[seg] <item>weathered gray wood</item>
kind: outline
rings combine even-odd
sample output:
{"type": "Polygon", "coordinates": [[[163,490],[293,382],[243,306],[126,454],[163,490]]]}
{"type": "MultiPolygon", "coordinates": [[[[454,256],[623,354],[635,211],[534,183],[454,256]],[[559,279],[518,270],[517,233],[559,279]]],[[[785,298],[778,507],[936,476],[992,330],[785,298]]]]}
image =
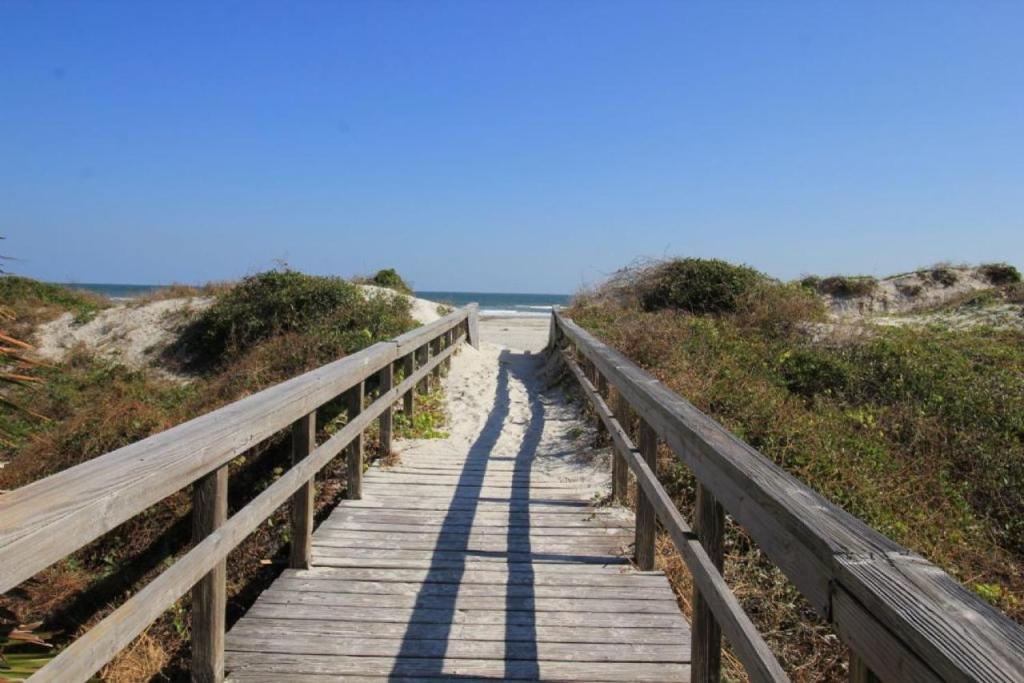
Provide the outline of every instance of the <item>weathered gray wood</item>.
{"type": "Polygon", "coordinates": [[[880,679],[868,668],[866,664],[856,653],[851,651],[849,654],[849,677],[848,679],[850,683],[880,683],[880,679]]]}
{"type": "MultiPolygon", "coordinates": [[[[612,494],[615,501],[621,504],[625,504],[627,500],[629,467],[624,458],[616,450],[612,458],[612,494]]],[[[619,424],[625,426],[628,431],[628,426],[631,422],[631,410],[628,402],[621,393],[616,392],[615,407],[615,417],[619,424]]]]}
{"type": "MultiPolygon", "coordinates": [[[[693,593],[693,629],[692,674],[694,682],[711,683],[719,682],[721,671],[721,630],[707,602],[699,589],[695,587],[693,593]]],[[[725,527],[724,510],[706,487],[698,485],[697,490],[694,532],[718,572],[722,572],[724,557],[724,535],[725,527]]]]}
{"type": "Polygon", "coordinates": [[[891,677],[880,666],[878,654],[860,649],[868,636],[876,645],[876,652],[901,653],[903,670],[934,670],[947,680],[998,680],[1008,671],[1024,671],[1024,629],[953,581],[948,575],[875,531],[813,491],[699,411],[648,374],[572,322],[555,313],[560,331],[590,358],[681,459],[797,587],[821,615],[830,619],[841,636],[885,681],[891,677]],[[833,605],[837,586],[878,616],[869,635],[840,623],[842,611],[833,605]]]}
{"type": "Polygon", "coordinates": [[[435,337],[445,331],[463,326],[470,312],[464,308],[392,341],[378,344],[168,430],[0,496],[0,593],[8,590],[164,498],[186,486],[301,418],[405,353],[410,340],[435,337]]]}
{"type": "Polygon", "coordinates": [[[466,328],[467,339],[470,345],[479,350],[480,341],[479,324],[479,310],[477,304],[472,303],[462,309],[467,311],[466,328]]]}
{"type": "MultiPolygon", "coordinates": [[[[393,425],[393,408],[390,406],[382,412],[379,421],[379,435],[381,455],[385,457],[390,455],[392,451],[393,425]]],[[[394,363],[389,363],[379,371],[378,375],[379,389],[381,393],[388,391],[392,388],[394,381],[394,363]]]]}
{"type": "Polygon", "coordinates": [[[591,682],[608,681],[650,681],[660,683],[689,680],[689,665],[670,662],[660,663],[622,662],[570,662],[554,660],[529,661],[523,660],[498,661],[494,660],[417,657],[406,658],[295,654],[231,651],[228,664],[240,675],[245,675],[248,669],[257,669],[261,675],[274,674],[293,675],[295,680],[308,680],[310,675],[325,674],[347,677],[351,675],[375,676],[392,676],[397,662],[401,661],[402,675],[418,681],[433,672],[443,671],[447,677],[485,677],[493,679],[507,680],[539,677],[544,680],[583,681],[591,682]]]}
{"type": "MultiPolygon", "coordinates": [[[[346,463],[346,489],[348,498],[356,500],[362,498],[362,487],[364,460],[364,437],[361,431],[347,446],[345,453],[346,463]]],[[[346,393],[346,408],[350,422],[362,412],[364,400],[364,382],[360,382],[346,393]]]]}
{"type": "MultiPolygon", "coordinates": [[[[430,357],[430,346],[428,342],[416,350],[417,367],[421,367],[427,364],[430,357]]],[[[417,387],[417,391],[420,395],[424,395],[428,393],[430,388],[429,379],[429,373],[422,378],[417,387]]]]}
{"type": "MultiPolygon", "coordinates": [[[[438,355],[442,348],[441,338],[436,338],[428,344],[430,355],[434,356],[438,355]]],[[[441,364],[438,364],[433,370],[430,376],[434,386],[439,386],[441,377],[441,364]]]]}
{"type": "MultiPolygon", "coordinates": [[[[192,656],[191,670],[193,680],[203,683],[214,683],[224,679],[224,643],[226,608],[226,561],[222,559],[212,567],[209,572],[192,588],[191,638],[192,656]]],[[[197,481],[193,488],[192,530],[194,543],[198,544],[223,525],[227,518],[228,486],[228,466],[224,465],[197,481]]]]}
{"type": "MultiPolygon", "coordinates": [[[[644,570],[654,569],[655,563],[655,547],[657,519],[653,505],[642,488],[638,487],[636,509],[635,550],[635,561],[639,569],[644,570]]],[[[656,478],[657,474],[657,435],[648,424],[641,419],[639,431],[639,452],[656,478]]]]}
{"type": "MultiPolygon", "coordinates": [[[[306,568],[310,566],[312,551],[312,537],[315,503],[315,479],[311,478],[292,496],[290,509],[291,535],[289,566],[293,568],[306,568]]],[[[294,422],[292,433],[292,460],[293,466],[304,458],[315,448],[316,426],[316,415],[315,411],[294,422]]]]}
{"type": "MultiPolygon", "coordinates": [[[[432,369],[432,364],[421,368],[389,392],[384,394],[324,443],[285,473],[203,540],[99,623],[63,650],[37,674],[46,680],[75,682],[86,680],[126,646],[177,599],[226,558],[229,553],[272,513],[341,451],[392,403],[404,392],[409,390],[432,369]]],[[[439,362],[454,350],[454,346],[430,362],[439,362]]]]}
{"type": "MultiPolygon", "coordinates": [[[[411,421],[414,415],[415,393],[412,389],[403,394],[403,411],[407,420],[411,421]]],[[[416,356],[414,352],[409,352],[403,359],[404,376],[409,377],[415,372],[416,364],[416,356]]]]}
{"type": "Polygon", "coordinates": [[[689,527],[648,464],[603,400],[567,352],[562,357],[571,372],[584,388],[584,393],[594,404],[598,415],[605,423],[614,445],[635,475],[637,483],[655,508],[656,513],[690,570],[695,587],[700,591],[751,679],[755,681],[789,681],[787,676],[725,582],[723,577],[689,527]]]}

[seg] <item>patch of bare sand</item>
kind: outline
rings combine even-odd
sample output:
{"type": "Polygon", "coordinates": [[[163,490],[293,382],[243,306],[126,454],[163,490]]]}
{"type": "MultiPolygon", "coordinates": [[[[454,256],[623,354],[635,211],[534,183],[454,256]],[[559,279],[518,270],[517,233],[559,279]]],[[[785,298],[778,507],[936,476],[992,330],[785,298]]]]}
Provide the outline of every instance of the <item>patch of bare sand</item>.
{"type": "Polygon", "coordinates": [[[484,341],[478,351],[466,345],[453,360],[450,372],[445,381],[449,437],[442,439],[403,440],[394,444],[400,459],[408,457],[417,459],[467,457],[478,449],[486,449],[491,455],[529,459],[531,471],[548,479],[572,484],[589,496],[604,498],[610,491],[610,450],[592,448],[594,430],[582,421],[578,405],[571,402],[560,387],[548,387],[543,374],[545,357],[484,341]]]}

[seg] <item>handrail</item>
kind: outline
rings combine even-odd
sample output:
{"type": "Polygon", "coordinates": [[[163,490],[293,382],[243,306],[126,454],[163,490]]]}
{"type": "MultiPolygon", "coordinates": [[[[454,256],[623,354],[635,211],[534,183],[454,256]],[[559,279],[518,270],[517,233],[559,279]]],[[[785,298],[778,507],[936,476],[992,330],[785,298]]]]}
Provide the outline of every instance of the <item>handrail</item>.
{"type": "MultiPolygon", "coordinates": [[[[233,458],[288,426],[309,420],[318,408],[347,392],[363,396],[363,382],[375,373],[389,373],[394,365],[402,362],[407,374],[398,386],[382,385],[380,396],[367,407],[357,406],[347,425],[325,443],[299,455],[291,469],[229,519],[217,519],[189,552],[69,647],[35,675],[43,680],[85,681],[193,585],[209,590],[214,597],[204,617],[220,628],[200,629],[209,642],[193,644],[193,651],[205,649],[210,660],[193,672],[195,678],[218,681],[223,675],[223,573],[214,575],[228,553],[283,503],[305,487],[312,491],[312,476],[347,446],[358,461],[349,476],[362,477],[361,432],[375,419],[390,420],[391,406],[444,364],[464,339],[477,346],[477,305],[471,304],[427,325],[334,362],[138,442],[0,496],[0,591],[8,590],[183,487],[196,482],[195,515],[205,516],[204,483],[221,474],[225,484],[210,505],[226,511],[226,466],[233,458]]],[[[293,542],[308,542],[308,538],[295,539],[295,530],[308,537],[312,526],[293,515],[293,542]]],[[[358,481],[349,488],[358,491],[358,481]]]]}
{"type": "MultiPolygon", "coordinates": [[[[936,566],[879,533],[821,496],[683,399],[637,365],[556,311],[552,318],[550,349],[570,344],[593,366],[594,380],[582,385],[586,389],[610,384],[656,438],[661,438],[692,471],[703,489],[734,518],[811,603],[820,616],[828,620],[862,665],[884,681],[937,681],[952,680],[1005,681],[1024,676],[1024,629],[980,599],[936,566]]],[[[611,429],[618,455],[637,471],[636,454],[611,429]]],[[[641,472],[639,482],[648,496],[657,499],[657,491],[641,472]]],[[[714,596],[706,596],[717,619],[722,617],[714,608],[714,596]]],[[[662,521],[671,532],[672,521],[662,514],[662,521]]],[[[704,635],[695,629],[694,643],[704,635]]],[[[607,405],[598,415],[607,418],[607,405]]],[[[737,650],[744,644],[731,641],[737,650]]]]}

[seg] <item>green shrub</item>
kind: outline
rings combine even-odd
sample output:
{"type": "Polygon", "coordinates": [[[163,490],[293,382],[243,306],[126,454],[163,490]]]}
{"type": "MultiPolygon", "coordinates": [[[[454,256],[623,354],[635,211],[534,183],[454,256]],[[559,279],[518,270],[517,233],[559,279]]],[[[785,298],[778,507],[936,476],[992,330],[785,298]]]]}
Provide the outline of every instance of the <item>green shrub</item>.
{"type": "Polygon", "coordinates": [[[93,293],[75,289],[57,284],[41,282],[30,278],[6,274],[0,276],[0,303],[9,309],[17,320],[26,326],[45,321],[65,312],[71,312],[78,318],[85,318],[110,305],[109,299],[93,293]]]}
{"type": "Polygon", "coordinates": [[[979,272],[989,280],[993,285],[1003,285],[1021,282],[1022,278],[1021,274],[1016,267],[1006,263],[990,263],[979,266],[979,272]]]}
{"type": "Polygon", "coordinates": [[[842,394],[852,381],[853,369],[847,361],[834,352],[827,349],[811,347],[798,349],[784,353],[779,366],[780,373],[790,391],[808,398],[821,394],[836,395],[842,394]]]}
{"type": "Polygon", "coordinates": [[[369,284],[387,288],[409,295],[413,295],[413,290],[404,280],[394,268],[380,269],[376,274],[371,277],[360,277],[354,278],[354,281],[361,284],[369,284]]]}
{"type": "Polygon", "coordinates": [[[953,269],[945,267],[935,267],[930,273],[930,278],[944,287],[948,287],[952,286],[958,282],[959,278],[958,274],[953,269]]]}
{"type": "Polygon", "coordinates": [[[672,309],[698,314],[726,313],[735,311],[741,298],[766,278],[756,270],[745,266],[739,266],[717,259],[684,258],[671,260],[657,265],[642,275],[644,280],[641,284],[641,299],[643,308],[648,311],[672,309]]]}
{"type": "Polygon", "coordinates": [[[842,298],[871,295],[877,287],[877,279],[870,276],[831,276],[820,280],[817,288],[820,293],[842,298]]]}
{"type": "Polygon", "coordinates": [[[269,271],[248,277],[220,296],[210,308],[206,309],[184,334],[182,343],[187,356],[200,365],[237,357],[259,342],[291,332],[311,333],[321,342],[350,352],[405,331],[414,325],[409,314],[410,304],[406,299],[398,297],[367,297],[359,287],[340,278],[311,276],[291,271],[269,271]]]}

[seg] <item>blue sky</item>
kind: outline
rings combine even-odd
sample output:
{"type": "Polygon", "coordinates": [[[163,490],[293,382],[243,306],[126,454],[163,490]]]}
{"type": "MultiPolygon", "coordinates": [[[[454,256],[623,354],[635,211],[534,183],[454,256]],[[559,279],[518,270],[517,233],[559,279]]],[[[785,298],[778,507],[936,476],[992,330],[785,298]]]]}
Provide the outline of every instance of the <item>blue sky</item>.
{"type": "Polygon", "coordinates": [[[1024,3],[568,2],[16,2],[0,2],[0,231],[16,272],[50,280],[148,283],[232,278],[272,266],[278,258],[306,272],[348,275],[394,265],[421,289],[568,293],[639,257],[685,254],[744,261],[778,277],[837,272],[886,274],[940,261],[1024,260],[1024,3]]]}

